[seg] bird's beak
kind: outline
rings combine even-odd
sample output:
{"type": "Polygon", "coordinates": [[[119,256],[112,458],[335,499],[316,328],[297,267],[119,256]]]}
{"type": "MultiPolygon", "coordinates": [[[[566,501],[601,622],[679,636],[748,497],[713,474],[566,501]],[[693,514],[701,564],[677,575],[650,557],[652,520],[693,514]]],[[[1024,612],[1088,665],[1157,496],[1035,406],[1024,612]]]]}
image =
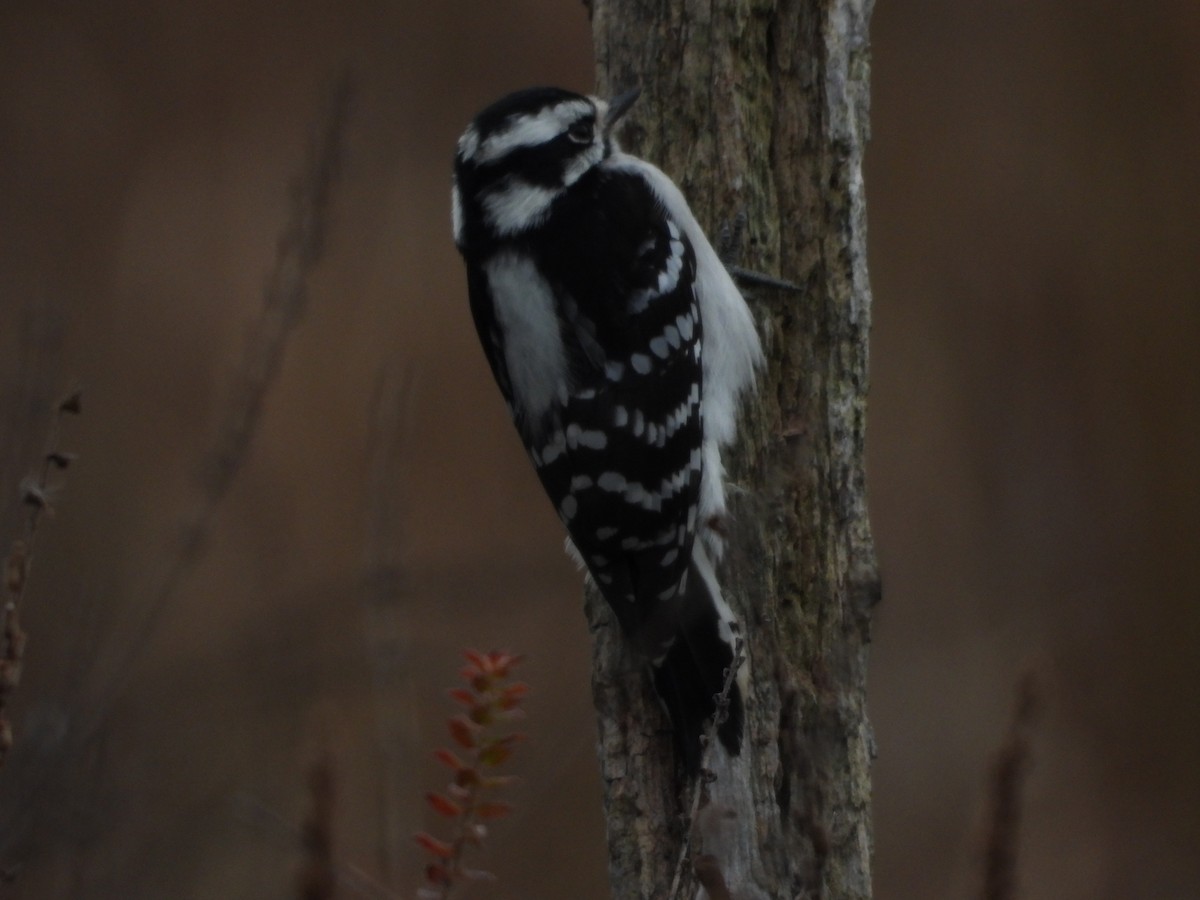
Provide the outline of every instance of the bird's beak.
{"type": "Polygon", "coordinates": [[[634,104],[640,95],[640,88],[634,88],[615,97],[609,102],[609,107],[604,123],[604,134],[611,134],[621,118],[625,115],[634,104]]]}

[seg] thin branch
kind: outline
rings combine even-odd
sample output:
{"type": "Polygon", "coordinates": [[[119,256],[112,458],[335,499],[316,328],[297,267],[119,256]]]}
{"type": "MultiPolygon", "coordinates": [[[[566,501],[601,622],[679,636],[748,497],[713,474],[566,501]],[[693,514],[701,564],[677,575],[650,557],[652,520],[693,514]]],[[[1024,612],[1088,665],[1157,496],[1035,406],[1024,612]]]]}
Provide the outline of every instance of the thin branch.
{"type": "Polygon", "coordinates": [[[402,798],[411,796],[411,767],[404,763],[414,757],[417,745],[415,699],[412,681],[403,553],[403,484],[406,425],[410,420],[412,372],[393,363],[380,370],[372,402],[372,421],[369,441],[367,520],[361,596],[364,609],[366,646],[372,672],[379,776],[380,829],[378,855],[384,882],[394,886],[398,879],[404,835],[412,830],[413,811],[402,798]]]}
{"type": "MultiPolygon", "coordinates": [[[[52,297],[43,296],[29,299],[19,317],[20,321],[11,336],[16,343],[5,355],[16,363],[0,394],[0,416],[4,417],[0,432],[6,436],[0,447],[0,485],[14,485],[27,470],[34,455],[42,421],[51,408],[63,342],[67,331],[67,317],[64,302],[52,297]]],[[[19,499],[5,491],[0,504],[0,518],[5,528],[15,522],[19,499]]]]}
{"type": "MultiPolygon", "coordinates": [[[[285,838],[291,847],[298,841],[302,841],[302,827],[256,797],[249,794],[239,794],[234,799],[234,816],[240,822],[258,832],[269,834],[277,838],[285,838]]],[[[352,864],[340,862],[333,858],[330,862],[337,879],[338,887],[358,896],[375,900],[400,900],[401,895],[378,882],[360,868],[352,864]]]]}
{"type": "Polygon", "coordinates": [[[987,823],[982,900],[1011,900],[1017,895],[1015,890],[1021,807],[1021,790],[1030,765],[1031,731],[1040,703],[1037,681],[1032,672],[1026,672],[1017,683],[1015,708],[1005,743],[997,755],[991,771],[990,808],[987,823]]]}
{"type": "Polygon", "coordinates": [[[214,443],[205,456],[200,476],[200,498],[196,506],[180,523],[176,547],[151,585],[147,606],[112,671],[110,688],[94,706],[99,717],[123,690],[138,657],[161,622],[184,578],[203,555],[215,513],[245,462],[261,423],[264,401],[278,376],[288,341],[302,318],[308,301],[308,280],[320,259],[328,228],[329,210],[333,188],[339,176],[353,91],[346,73],[337,79],[319,127],[311,137],[303,169],[290,185],[291,206],[279,238],[273,268],[266,287],[259,316],[251,330],[214,443]]]}
{"type": "Polygon", "coordinates": [[[24,538],[14,542],[5,563],[4,574],[5,595],[0,626],[0,769],[4,766],[13,743],[13,731],[7,715],[8,704],[20,680],[26,637],[20,623],[20,613],[23,604],[40,521],[52,511],[50,500],[57,487],[51,481],[52,474],[66,469],[75,457],[61,450],[59,443],[62,419],[66,415],[75,415],[81,411],[80,394],[76,391],[59,403],[54,416],[39,471],[21,484],[21,498],[28,511],[24,531],[24,538]]]}
{"type": "Polygon", "coordinates": [[[336,876],[333,851],[334,776],[331,758],[326,753],[310,768],[309,779],[310,809],[300,830],[300,843],[303,857],[298,894],[300,900],[332,900],[335,894],[336,876]]]}

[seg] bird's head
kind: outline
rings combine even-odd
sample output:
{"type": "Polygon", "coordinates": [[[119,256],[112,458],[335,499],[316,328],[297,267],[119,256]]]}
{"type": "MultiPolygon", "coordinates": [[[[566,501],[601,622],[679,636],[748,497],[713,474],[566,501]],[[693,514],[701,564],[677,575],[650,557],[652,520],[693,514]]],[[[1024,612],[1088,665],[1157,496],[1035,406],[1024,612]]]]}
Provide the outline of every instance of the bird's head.
{"type": "Polygon", "coordinates": [[[608,101],[556,88],[531,88],[507,96],[481,111],[460,137],[455,158],[453,199],[454,237],[460,249],[474,232],[498,239],[514,236],[542,224],[554,201],[615,151],[614,131],[617,124],[639,96],[636,89],[608,101]]]}

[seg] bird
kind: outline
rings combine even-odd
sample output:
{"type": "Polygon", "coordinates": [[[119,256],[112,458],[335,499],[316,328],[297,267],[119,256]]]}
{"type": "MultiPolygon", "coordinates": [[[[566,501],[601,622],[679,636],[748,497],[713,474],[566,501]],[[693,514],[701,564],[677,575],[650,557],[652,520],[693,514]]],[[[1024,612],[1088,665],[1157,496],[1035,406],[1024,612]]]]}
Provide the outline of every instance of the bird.
{"type": "Polygon", "coordinates": [[[721,711],[717,737],[730,756],[740,754],[744,730],[743,672],[733,682],[724,702],[717,704],[734,660],[740,625],[722,593],[715,569],[724,551],[723,527],[727,514],[722,450],[735,439],[740,408],[753,391],[764,354],[752,312],[674,182],[654,164],[621,151],[615,134],[641,93],[636,89],[607,100],[554,87],[535,87],[508,94],[479,112],[458,139],[453,165],[452,222],[454,241],[464,261],[470,310],[482,348],[534,469],[568,534],[568,549],[583,566],[629,640],[649,665],[656,692],[670,719],[678,756],[691,774],[701,765],[705,731],[721,711]]]}

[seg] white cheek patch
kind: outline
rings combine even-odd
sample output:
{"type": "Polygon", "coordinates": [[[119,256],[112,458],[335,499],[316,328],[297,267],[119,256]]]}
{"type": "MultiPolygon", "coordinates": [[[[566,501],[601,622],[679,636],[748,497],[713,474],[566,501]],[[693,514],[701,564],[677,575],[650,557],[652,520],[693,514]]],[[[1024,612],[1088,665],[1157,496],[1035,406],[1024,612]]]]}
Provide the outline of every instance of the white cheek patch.
{"type": "Polygon", "coordinates": [[[488,224],[497,236],[506,237],[537,226],[545,219],[552,201],[558,196],[558,191],[509,177],[505,179],[495,188],[484,194],[482,200],[484,215],[488,224]]]}
{"type": "Polygon", "coordinates": [[[563,175],[563,182],[565,186],[571,186],[591,169],[602,161],[604,153],[602,137],[596,136],[591,144],[585,151],[578,154],[565,169],[563,175]]]}

